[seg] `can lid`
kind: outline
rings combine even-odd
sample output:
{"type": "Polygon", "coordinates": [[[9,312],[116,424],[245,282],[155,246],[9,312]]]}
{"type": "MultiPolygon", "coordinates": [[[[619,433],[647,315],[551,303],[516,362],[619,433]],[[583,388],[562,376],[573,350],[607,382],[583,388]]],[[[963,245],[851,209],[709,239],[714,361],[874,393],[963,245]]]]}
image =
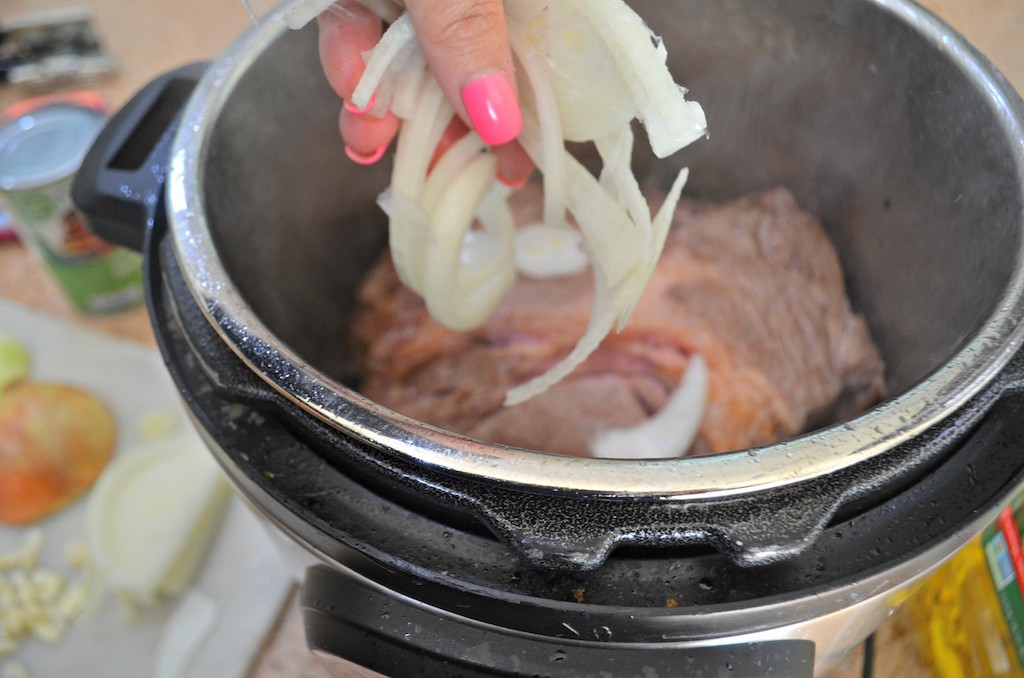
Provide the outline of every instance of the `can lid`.
{"type": "Polygon", "coordinates": [[[76,172],[104,123],[103,117],[91,109],[69,105],[53,105],[27,113],[0,127],[0,190],[10,191],[31,189],[57,181],[76,172]]]}

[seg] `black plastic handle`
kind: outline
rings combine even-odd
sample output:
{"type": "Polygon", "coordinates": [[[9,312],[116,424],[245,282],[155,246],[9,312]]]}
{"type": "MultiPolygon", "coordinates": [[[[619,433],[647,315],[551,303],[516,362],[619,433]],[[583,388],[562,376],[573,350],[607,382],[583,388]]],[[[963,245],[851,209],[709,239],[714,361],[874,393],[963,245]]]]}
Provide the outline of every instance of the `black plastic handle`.
{"type": "Polygon", "coordinates": [[[135,95],[109,122],[97,138],[83,162],[72,187],[72,199],[82,216],[89,230],[99,237],[114,244],[142,252],[146,235],[157,210],[163,205],[163,188],[167,170],[169,149],[181,117],[181,112],[207,67],[207,63],[193,63],[165,74],[153,80],[135,95]]]}
{"type": "Polygon", "coordinates": [[[311,649],[320,656],[335,657],[388,676],[469,678],[483,676],[547,676],[552,678],[590,676],[673,676],[747,678],[778,676],[788,678],[810,678],[813,672],[815,646],[810,640],[779,640],[687,647],[607,642],[567,642],[562,639],[504,631],[495,626],[481,625],[426,605],[417,605],[397,596],[390,596],[368,583],[321,565],[308,569],[301,595],[307,641],[311,649]]]}

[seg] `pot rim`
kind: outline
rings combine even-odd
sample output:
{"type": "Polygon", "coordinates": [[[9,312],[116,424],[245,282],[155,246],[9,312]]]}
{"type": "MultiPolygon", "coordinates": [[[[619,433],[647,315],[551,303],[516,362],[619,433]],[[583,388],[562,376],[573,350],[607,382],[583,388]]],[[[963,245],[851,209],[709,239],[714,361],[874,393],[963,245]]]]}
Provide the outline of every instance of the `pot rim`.
{"type": "MultiPolygon", "coordinates": [[[[272,333],[232,284],[215,248],[204,206],[203,178],[213,125],[242,76],[267,47],[286,31],[280,8],[261,23],[244,33],[208,69],[186,106],[171,148],[165,204],[175,253],[193,298],[228,346],[271,387],[320,420],[376,448],[405,457],[432,468],[478,480],[503,482],[543,492],[579,492],[613,497],[640,496],[680,499],[711,499],[767,490],[825,476],[876,456],[914,438],[956,410],[993,381],[1024,341],[1024,257],[1019,256],[998,303],[971,340],[944,364],[908,390],[849,421],[768,446],[711,456],[663,460],[622,460],[567,457],[495,445],[435,428],[378,405],[309,365],[272,333]]],[[[948,25],[910,0],[865,0],[906,24],[951,58],[988,101],[1012,152],[1019,177],[1024,177],[1024,104],[991,63],[948,25]]]]}

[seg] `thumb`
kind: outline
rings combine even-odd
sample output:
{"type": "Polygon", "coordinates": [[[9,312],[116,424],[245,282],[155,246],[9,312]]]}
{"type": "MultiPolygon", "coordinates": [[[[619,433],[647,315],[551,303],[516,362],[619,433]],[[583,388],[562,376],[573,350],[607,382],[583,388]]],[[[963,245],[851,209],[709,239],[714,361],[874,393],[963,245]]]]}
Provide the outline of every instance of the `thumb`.
{"type": "Polygon", "coordinates": [[[485,143],[494,146],[512,141],[522,130],[522,118],[515,87],[514,69],[502,0],[407,0],[406,5],[428,62],[440,85],[460,116],[475,129],[485,143]]]}

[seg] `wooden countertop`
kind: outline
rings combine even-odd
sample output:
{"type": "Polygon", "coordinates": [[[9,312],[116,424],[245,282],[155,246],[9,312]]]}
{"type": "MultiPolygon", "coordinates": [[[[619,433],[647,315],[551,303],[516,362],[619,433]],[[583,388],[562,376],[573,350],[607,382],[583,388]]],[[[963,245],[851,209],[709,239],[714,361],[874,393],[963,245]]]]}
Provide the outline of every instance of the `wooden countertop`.
{"type": "MultiPolygon", "coordinates": [[[[90,88],[102,92],[115,110],[154,76],[190,61],[212,59],[247,27],[248,16],[238,0],[4,0],[0,9],[0,22],[20,14],[67,6],[85,6],[94,12],[96,27],[108,50],[120,60],[119,74],[90,88]]],[[[74,311],[42,269],[19,244],[0,244],[0,296],[101,331],[149,345],[155,344],[143,307],[107,317],[88,317],[74,311]]],[[[1024,90],[1024,0],[924,0],[923,4],[937,13],[975,43],[1007,76],[1019,92],[1024,90]]],[[[306,651],[297,607],[293,600],[286,608],[276,630],[268,637],[265,651],[252,669],[253,678],[321,678],[327,674],[306,651]]],[[[912,675],[927,678],[927,673],[910,668],[924,664],[916,649],[908,642],[908,622],[899,612],[878,631],[875,675],[889,677],[912,675]]],[[[859,650],[828,678],[846,678],[860,675],[861,658],[859,650]]],[[[0,87],[0,110],[25,95],[9,87],[0,87]]],[[[254,2],[258,13],[274,5],[272,0],[254,2]]]]}

